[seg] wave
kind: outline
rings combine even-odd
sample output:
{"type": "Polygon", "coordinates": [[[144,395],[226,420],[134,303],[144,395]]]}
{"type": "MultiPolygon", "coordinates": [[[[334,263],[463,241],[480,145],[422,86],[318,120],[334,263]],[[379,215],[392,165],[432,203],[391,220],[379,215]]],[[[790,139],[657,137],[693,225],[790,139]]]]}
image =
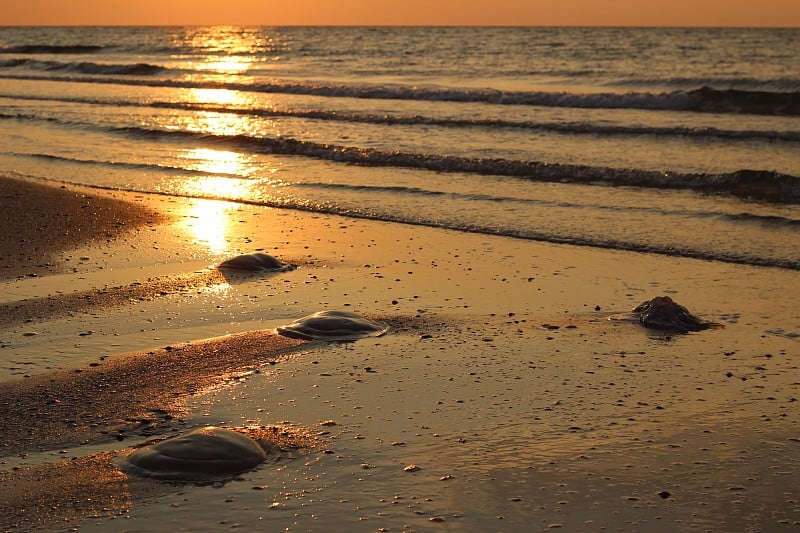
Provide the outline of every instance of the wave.
{"type": "Polygon", "coordinates": [[[323,189],[342,190],[352,192],[386,193],[390,194],[415,195],[429,197],[446,197],[461,200],[482,201],[506,203],[517,203],[531,205],[565,208],[584,208],[589,207],[594,210],[617,211],[621,210],[643,212],[667,216],[722,219],[728,222],[748,224],[758,224],[775,228],[781,227],[793,230],[800,230],[800,220],[776,215],[762,215],[745,212],[739,213],[726,213],[718,211],[674,210],[651,207],[627,206],[623,208],[611,205],[582,203],[578,205],[573,203],[561,201],[500,196],[488,194],[449,192],[431,190],[414,187],[371,185],[355,185],[339,183],[319,182],[304,182],[290,185],[297,187],[323,189]]]}
{"type": "Polygon", "coordinates": [[[90,54],[97,53],[103,50],[104,46],[90,45],[45,45],[32,44],[28,45],[21,45],[4,47],[0,47],[0,54],[78,54],[90,54]]]}
{"type": "Polygon", "coordinates": [[[222,172],[213,172],[181,167],[177,167],[146,163],[117,162],[83,159],[60,156],[49,154],[8,152],[11,156],[22,157],[67,163],[120,168],[135,170],[166,172],[172,174],[176,174],[196,176],[209,176],[218,177],[241,178],[241,175],[222,172]]]}
{"type": "Polygon", "coordinates": [[[216,135],[197,132],[151,129],[139,127],[104,127],[106,132],[153,140],[190,141],[217,147],[224,146],[234,149],[270,154],[302,156],[363,166],[411,168],[442,172],[453,172],[514,177],[533,181],[643,187],[648,188],[692,190],[705,193],[719,193],[744,198],[783,203],[800,203],[800,177],[770,171],[745,169],[729,173],[680,173],[561,164],[491,158],[472,158],[456,156],[422,154],[397,151],[390,152],[374,149],[332,145],[286,138],[251,137],[244,135],[216,135]]]}
{"type": "Polygon", "coordinates": [[[230,108],[221,106],[189,103],[156,102],[149,104],[154,107],[264,117],[286,117],[321,120],[388,125],[421,125],[447,127],[513,128],[569,134],[612,135],[651,135],[733,139],[763,139],[795,142],[800,141],[800,131],[750,130],[729,130],[710,127],[696,128],[675,126],[671,127],[664,127],[637,125],[626,126],[604,125],[585,122],[566,122],[550,123],[531,121],[518,121],[499,119],[464,119],[442,118],[419,116],[376,115],[327,111],[274,110],[230,108]]]}
{"type": "Polygon", "coordinates": [[[10,68],[23,67],[35,70],[54,72],[66,72],[83,74],[148,76],[164,72],[169,69],[160,66],[146,63],[122,64],[110,64],[90,62],[68,62],[46,61],[16,58],[8,60],[0,60],[0,68],[10,68]]]}
{"type": "MultiPolygon", "coordinates": [[[[342,205],[332,202],[313,201],[292,195],[283,196],[272,194],[255,198],[241,198],[208,194],[183,194],[132,187],[92,186],[101,189],[123,190],[140,193],[222,200],[244,204],[281,208],[414,225],[444,228],[459,231],[555,243],[639,252],[766,267],[800,270],[800,263],[797,259],[756,256],[743,251],[700,248],[671,243],[660,243],[613,239],[600,236],[557,234],[539,231],[534,227],[519,228],[496,224],[492,221],[472,223],[419,217],[415,212],[393,213],[377,209],[372,202],[342,205]]],[[[351,192],[375,192],[383,194],[421,195],[427,197],[448,196],[459,200],[552,205],[557,207],[620,210],[619,206],[584,204],[575,205],[569,202],[494,196],[490,195],[435,191],[415,187],[333,184],[323,182],[290,184],[297,187],[342,189],[351,192]]],[[[800,220],[778,216],[747,213],[731,213],[661,209],[654,207],[633,207],[623,209],[637,211],[652,211],[661,215],[700,218],[722,218],[732,223],[769,225],[773,229],[796,231],[800,226],[800,220]]],[[[209,174],[202,171],[156,165],[107,162],[66,158],[42,154],[16,154],[73,163],[163,171],[173,174],[209,174]]],[[[85,183],[74,183],[85,187],[85,183]]]]}
{"type": "Polygon", "coordinates": [[[800,177],[770,171],[745,169],[729,173],[680,173],[561,164],[491,158],[473,158],[456,156],[423,154],[332,145],[286,138],[253,137],[242,135],[215,135],[196,132],[150,129],[138,127],[105,127],[107,132],[154,140],[189,141],[261,153],[303,156],[364,166],[412,168],[443,172],[455,172],[523,178],[536,181],[693,190],[705,193],[719,193],[745,198],[784,203],[800,203],[800,177]]]}
{"type": "MultiPolygon", "coordinates": [[[[446,229],[457,231],[569,245],[657,254],[674,257],[681,257],[765,267],[800,270],[800,261],[788,259],[775,259],[730,252],[711,251],[679,246],[663,245],[570,235],[555,235],[530,229],[518,229],[506,227],[492,227],[459,223],[454,221],[443,221],[417,218],[410,214],[403,215],[380,212],[368,209],[355,209],[351,207],[342,207],[328,202],[322,203],[288,197],[280,197],[272,196],[256,199],[222,197],[210,194],[181,194],[180,197],[221,200],[242,204],[295,210],[315,213],[337,215],[347,217],[446,229]]],[[[174,192],[157,191],[127,187],[123,188],[107,186],[90,185],[92,188],[169,196],[177,196],[174,192]]],[[[67,181],[58,182],[86,186],[86,184],[67,181]]]]}
{"type": "Polygon", "coordinates": [[[431,117],[427,116],[377,115],[366,113],[353,113],[323,110],[269,109],[241,108],[199,103],[181,102],[164,102],[160,101],[145,103],[120,100],[101,100],[85,98],[61,98],[6,94],[0,94],[0,97],[28,100],[40,100],[99,105],[127,106],[239,115],[266,118],[284,117],[316,120],[383,125],[418,125],[460,128],[511,128],[567,134],[639,136],[637,135],[674,136],[696,138],[718,138],[732,140],[744,140],[759,139],[794,142],[800,142],[800,131],[760,130],[732,130],[709,127],[697,128],[677,126],[663,127],[639,125],[608,125],[585,122],[558,122],[554,123],[497,119],[463,119],[431,117]]]}
{"type": "Polygon", "coordinates": [[[800,229],[800,220],[776,215],[762,215],[745,212],[739,213],[726,213],[718,211],[674,210],[650,207],[628,206],[622,208],[611,205],[582,203],[578,205],[573,203],[560,201],[500,196],[488,194],[449,192],[430,190],[416,187],[369,185],[355,185],[339,183],[321,182],[303,182],[290,184],[295,187],[319,189],[340,190],[350,192],[382,193],[431,197],[446,197],[460,200],[464,200],[522,204],[564,208],[584,208],[589,207],[594,210],[620,211],[619,210],[644,212],[661,215],[700,218],[708,218],[721,219],[731,223],[758,224],[774,227],[782,227],[795,230],[800,229]]]}
{"type": "MultiPolygon", "coordinates": [[[[516,105],[597,109],[632,109],[780,115],[800,115],[800,92],[783,92],[755,91],[702,87],[692,90],[657,93],[643,92],[609,93],[588,93],[529,91],[503,91],[495,89],[450,88],[385,85],[321,83],[284,80],[241,82],[203,81],[179,79],[161,79],[157,80],[118,78],[73,78],[2,74],[3,78],[117,84],[158,87],[227,89],[248,92],[295,94],[331,97],[347,97],[365,99],[390,99],[458,102],[479,102],[501,105],[516,105]]],[[[137,65],[117,65],[121,68],[141,66],[137,65]]],[[[164,69],[154,65],[147,65],[152,68],[164,69]]],[[[142,75],[153,74],[145,71],[142,75]]],[[[102,72],[109,75],[115,72],[102,72]]]]}
{"type": "Polygon", "coordinates": [[[795,92],[800,90],[800,77],[793,76],[785,77],[778,77],[765,79],[753,77],[726,77],[722,76],[706,77],[651,77],[645,73],[634,77],[628,77],[606,82],[604,86],[629,88],[634,87],[667,87],[685,90],[692,90],[698,87],[726,87],[732,89],[752,91],[762,91],[795,92]]]}
{"type": "Polygon", "coordinates": [[[777,92],[731,89],[719,90],[707,86],[686,93],[698,102],[698,110],[709,112],[728,113],[775,114],[800,115],[800,92],[777,92]]]}
{"type": "MultiPolygon", "coordinates": [[[[541,206],[574,208],[579,207],[590,207],[595,210],[620,210],[618,206],[599,204],[589,204],[583,203],[579,206],[573,203],[555,200],[535,199],[485,194],[441,191],[415,187],[384,185],[356,185],[343,183],[321,182],[286,183],[296,188],[323,189],[353,192],[377,193],[395,195],[407,195],[429,197],[445,197],[461,200],[508,203],[534,204],[541,206]]],[[[177,175],[227,177],[237,179],[248,179],[238,174],[221,172],[212,172],[189,168],[146,163],[106,161],[59,156],[50,154],[9,152],[14,156],[77,164],[160,172],[177,175]]],[[[745,212],[737,213],[727,213],[718,211],[674,210],[651,207],[628,206],[623,209],[629,211],[638,211],[669,216],[690,216],[694,218],[716,218],[735,223],[758,224],[791,229],[800,229],[800,220],[776,215],[762,215],[745,212]]]]}
{"type": "MultiPolygon", "coordinates": [[[[720,194],[777,203],[800,203],[800,177],[767,170],[744,169],[727,173],[683,173],[556,163],[496,158],[478,158],[383,150],[326,144],[289,138],[254,137],[245,135],[219,135],[181,130],[156,129],[134,126],[96,126],[80,122],[57,121],[63,125],[99,130],[111,134],[146,140],[197,144],[212,147],[266,154],[299,156],[363,166],[412,168],[440,172],[452,172],[513,177],[535,181],[685,190],[709,194],[720,194]]],[[[0,119],[17,118],[13,115],[0,115],[0,119]]]]}

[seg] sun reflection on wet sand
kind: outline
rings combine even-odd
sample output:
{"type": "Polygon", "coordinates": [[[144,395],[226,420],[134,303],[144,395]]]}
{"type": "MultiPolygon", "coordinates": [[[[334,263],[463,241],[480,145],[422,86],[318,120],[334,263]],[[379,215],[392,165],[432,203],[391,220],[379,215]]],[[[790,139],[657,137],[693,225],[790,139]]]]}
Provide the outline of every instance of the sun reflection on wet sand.
{"type": "MultiPolygon", "coordinates": [[[[256,179],[253,175],[257,172],[256,164],[249,156],[237,152],[204,148],[193,148],[178,155],[187,161],[185,167],[210,174],[206,176],[186,177],[177,186],[175,192],[182,196],[209,199],[192,201],[186,205],[181,224],[181,229],[187,232],[193,241],[204,246],[214,255],[222,255],[231,252],[230,231],[237,208],[236,204],[224,200],[241,200],[251,202],[265,199],[264,186],[274,182],[268,178],[256,179]]],[[[274,168],[266,169],[271,175],[278,171],[274,168]]]]}
{"type": "MultiPolygon", "coordinates": [[[[193,202],[187,206],[185,213],[185,228],[195,241],[207,247],[212,253],[221,255],[230,251],[229,234],[233,214],[236,210],[235,204],[223,201],[206,200],[193,202]]],[[[216,198],[249,198],[251,189],[256,182],[230,177],[209,176],[185,181],[182,185],[181,192],[187,196],[216,198]]],[[[209,160],[211,165],[215,165],[214,160],[209,160]]],[[[224,169],[225,162],[220,163],[224,169]]]]}
{"type": "Polygon", "coordinates": [[[229,228],[231,223],[230,214],[233,209],[231,204],[224,202],[203,201],[192,203],[186,210],[183,225],[195,242],[204,246],[213,254],[222,255],[229,252],[230,244],[228,237],[229,228]]]}

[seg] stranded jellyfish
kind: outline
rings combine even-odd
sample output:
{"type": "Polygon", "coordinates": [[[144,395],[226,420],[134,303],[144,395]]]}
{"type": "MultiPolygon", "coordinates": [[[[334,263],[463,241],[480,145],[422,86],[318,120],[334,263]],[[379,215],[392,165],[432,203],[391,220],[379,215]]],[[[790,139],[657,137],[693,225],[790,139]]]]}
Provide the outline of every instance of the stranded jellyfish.
{"type": "Polygon", "coordinates": [[[647,301],[634,308],[632,312],[635,319],[642,325],[646,327],[674,333],[684,333],[703,330],[713,326],[713,323],[705,322],[690,314],[686,308],[676,303],[669,296],[660,296],[647,301]]]}
{"type": "Polygon", "coordinates": [[[251,273],[274,272],[284,272],[294,270],[295,266],[283,262],[273,256],[260,252],[258,253],[246,254],[237,256],[221,263],[218,267],[218,269],[225,272],[246,274],[251,273]]]}
{"type": "Polygon", "coordinates": [[[142,447],[128,455],[127,461],[136,473],[157,479],[173,481],[212,481],[229,478],[238,474],[254,468],[266,459],[266,452],[252,439],[238,432],[213,426],[208,426],[185,434],[142,447]]]}
{"type": "Polygon", "coordinates": [[[287,325],[278,327],[278,333],[287,337],[309,340],[352,341],[360,338],[381,336],[388,331],[389,325],[368,319],[354,313],[339,311],[322,311],[307,316],[287,325]]]}

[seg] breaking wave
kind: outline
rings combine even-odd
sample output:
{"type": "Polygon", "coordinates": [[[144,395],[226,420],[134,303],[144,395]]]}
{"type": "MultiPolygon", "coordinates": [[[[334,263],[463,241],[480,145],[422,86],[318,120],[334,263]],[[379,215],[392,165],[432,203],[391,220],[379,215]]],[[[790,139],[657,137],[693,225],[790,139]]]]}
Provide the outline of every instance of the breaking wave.
{"type": "Polygon", "coordinates": [[[541,122],[524,120],[443,118],[418,115],[381,115],[323,110],[277,109],[259,109],[232,107],[209,104],[182,102],[153,102],[145,103],[120,100],[100,100],[88,98],[68,98],[42,97],[0,93],[0,97],[28,100],[40,100],[99,105],[147,107],[195,112],[216,113],[268,118],[284,117],[305,119],[386,125],[419,125],[460,128],[482,127],[487,128],[513,128],[566,134],[678,136],[696,138],[715,138],[735,140],[761,139],[794,142],[800,141],[800,131],[766,130],[742,130],[707,127],[703,128],[679,126],[612,125],[587,122],[541,122]]]}
{"type": "Polygon", "coordinates": [[[11,54],[89,54],[97,53],[103,50],[103,46],[91,45],[48,45],[31,44],[27,45],[21,45],[4,47],[0,47],[0,53],[11,54]]]}
{"type": "MultiPolygon", "coordinates": [[[[460,102],[480,102],[501,105],[517,105],[598,109],[629,109],[761,114],[770,115],[800,115],[800,92],[773,92],[703,87],[685,91],[662,92],[588,93],[536,91],[505,91],[494,89],[484,89],[329,83],[283,80],[264,81],[257,79],[249,83],[176,79],[89,78],[0,73],[4,78],[118,84],[159,87],[224,89],[250,92],[275,93],[354,98],[460,102]]],[[[39,62],[42,66],[15,59],[0,65],[6,69],[25,66],[35,69],[93,74],[146,76],[167,71],[163,66],[146,64],[120,65],[104,65],[93,63],[73,63],[39,62]]]]}
{"type": "Polygon", "coordinates": [[[612,168],[570,164],[553,164],[540,162],[494,158],[478,158],[393,151],[325,144],[286,138],[253,137],[244,135],[216,135],[194,132],[152,129],[137,127],[106,127],[107,132],[141,138],[196,142],[202,144],[261,153],[302,156],[363,166],[415,168],[434,171],[506,176],[546,182],[597,184],[668,189],[685,189],[708,193],[718,193],[782,203],[800,203],[800,177],[770,171],[745,169],[728,173],[684,173],[612,168]]]}
{"type": "MultiPolygon", "coordinates": [[[[471,174],[505,176],[535,181],[682,190],[691,190],[708,194],[719,194],[778,203],[800,203],[800,177],[767,170],[746,169],[725,173],[694,173],[666,172],[638,169],[605,167],[575,164],[547,163],[538,161],[454,156],[384,150],[327,144],[284,137],[258,137],[243,135],[219,135],[181,130],[170,130],[139,127],[92,126],[88,124],[64,122],[52,118],[43,120],[60,122],[65,125],[99,130],[107,133],[140,139],[184,143],[256,153],[299,156],[363,166],[412,168],[441,172],[457,172],[471,174]]],[[[17,119],[17,115],[0,114],[0,119],[17,119]]]]}
{"type": "Polygon", "coordinates": [[[53,72],[63,72],[100,75],[118,75],[147,76],[157,74],[168,70],[163,67],[146,63],[124,64],[112,64],[89,62],[67,62],[35,60],[23,58],[16,58],[7,60],[0,60],[0,68],[8,68],[25,67],[34,70],[53,72]]]}

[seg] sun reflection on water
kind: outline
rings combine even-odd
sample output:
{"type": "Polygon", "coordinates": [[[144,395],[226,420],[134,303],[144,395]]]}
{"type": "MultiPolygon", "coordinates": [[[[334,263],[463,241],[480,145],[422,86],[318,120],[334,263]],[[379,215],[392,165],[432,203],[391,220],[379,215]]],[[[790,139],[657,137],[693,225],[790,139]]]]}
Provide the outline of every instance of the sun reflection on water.
{"type": "Polygon", "coordinates": [[[253,65],[253,59],[248,57],[236,56],[231,57],[211,58],[206,62],[195,65],[199,70],[211,72],[224,75],[235,75],[244,73],[253,65]]]}
{"type": "Polygon", "coordinates": [[[240,92],[228,89],[212,88],[192,88],[185,90],[184,98],[192,103],[225,105],[234,104],[240,104],[245,103],[245,99],[240,92]]]}
{"type": "MultiPolygon", "coordinates": [[[[265,180],[254,179],[265,170],[256,164],[251,155],[234,151],[206,148],[193,148],[183,152],[178,156],[184,160],[182,167],[210,174],[206,176],[189,177],[182,181],[177,192],[186,196],[222,200],[194,201],[186,205],[184,228],[193,240],[215,254],[221,255],[229,252],[236,205],[223,200],[253,200],[258,197],[256,186],[265,180]]],[[[275,43],[263,30],[234,27],[185,28],[175,34],[176,41],[197,53],[190,65],[199,81],[211,80],[216,84],[236,80],[240,82],[249,70],[267,61],[276,52],[275,43]]],[[[176,117],[180,127],[210,135],[231,137],[254,135],[255,122],[245,114],[225,111],[253,108],[256,104],[252,95],[246,92],[218,87],[201,87],[183,89],[181,98],[188,103],[205,106],[209,109],[176,117]]]]}
{"type": "MultiPolygon", "coordinates": [[[[201,148],[193,148],[185,152],[182,156],[188,163],[185,167],[213,174],[220,174],[245,177],[249,175],[252,163],[248,157],[238,152],[201,148]]],[[[214,182],[212,179],[209,183],[204,183],[202,187],[210,187],[214,189],[222,188],[227,190],[242,189],[241,185],[237,187],[223,181],[214,182]]]]}

